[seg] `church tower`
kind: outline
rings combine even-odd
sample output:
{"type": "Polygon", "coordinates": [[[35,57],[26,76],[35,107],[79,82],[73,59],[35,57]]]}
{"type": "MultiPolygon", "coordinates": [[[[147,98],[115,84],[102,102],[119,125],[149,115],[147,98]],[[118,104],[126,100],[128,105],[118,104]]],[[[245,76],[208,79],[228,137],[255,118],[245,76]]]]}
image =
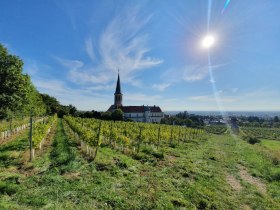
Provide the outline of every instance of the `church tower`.
{"type": "Polygon", "coordinates": [[[115,108],[118,108],[122,106],[122,95],[121,90],[120,79],[119,74],[118,72],[118,77],[116,86],[116,90],[114,96],[114,104],[115,108]]]}

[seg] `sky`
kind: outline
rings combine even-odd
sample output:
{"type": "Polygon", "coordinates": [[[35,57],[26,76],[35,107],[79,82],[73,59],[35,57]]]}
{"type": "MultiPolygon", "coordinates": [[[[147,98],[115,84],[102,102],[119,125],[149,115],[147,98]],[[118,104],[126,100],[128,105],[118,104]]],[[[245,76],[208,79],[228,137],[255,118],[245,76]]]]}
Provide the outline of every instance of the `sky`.
{"type": "Polygon", "coordinates": [[[72,104],[80,110],[91,110],[106,111],[113,103],[118,70],[119,68],[123,97],[123,105],[158,105],[165,111],[175,110],[200,111],[212,111],[221,109],[227,111],[280,111],[280,0],[231,0],[225,8],[226,0],[155,0],[151,1],[139,0],[128,1],[96,0],[47,0],[43,1],[33,0],[11,0],[0,2],[0,43],[7,47],[10,53],[15,54],[24,61],[24,72],[30,75],[33,82],[39,91],[55,97],[64,105],[72,104]],[[209,49],[202,48],[201,41],[208,33],[216,39],[214,45],[209,49]],[[208,72],[212,69],[213,77],[208,72]]]}

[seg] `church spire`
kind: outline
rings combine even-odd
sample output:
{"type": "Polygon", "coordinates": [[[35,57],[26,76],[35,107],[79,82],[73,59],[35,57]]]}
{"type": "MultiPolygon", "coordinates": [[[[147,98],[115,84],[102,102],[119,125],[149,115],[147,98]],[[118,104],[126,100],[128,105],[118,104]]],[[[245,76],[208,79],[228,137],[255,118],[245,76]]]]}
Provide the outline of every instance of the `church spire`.
{"type": "Polygon", "coordinates": [[[115,98],[114,102],[115,108],[118,108],[122,106],[122,99],[121,86],[120,82],[119,71],[118,72],[118,77],[116,86],[116,90],[114,96],[114,100],[115,98]]]}
{"type": "Polygon", "coordinates": [[[121,87],[120,82],[119,71],[118,73],[118,77],[117,81],[115,94],[122,94],[121,91],[121,87]]]}

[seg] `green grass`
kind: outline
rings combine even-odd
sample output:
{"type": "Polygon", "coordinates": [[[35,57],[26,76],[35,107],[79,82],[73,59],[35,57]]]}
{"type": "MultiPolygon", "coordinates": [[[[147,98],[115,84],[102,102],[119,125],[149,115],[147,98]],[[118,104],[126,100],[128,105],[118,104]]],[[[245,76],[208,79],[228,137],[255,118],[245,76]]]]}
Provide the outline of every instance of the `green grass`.
{"type": "Polygon", "coordinates": [[[270,140],[262,139],[261,142],[262,145],[272,150],[279,151],[280,151],[280,141],[272,140],[270,140]]]}
{"type": "Polygon", "coordinates": [[[88,160],[80,151],[77,144],[73,139],[66,136],[62,126],[61,120],[59,119],[52,146],[45,154],[36,158],[26,171],[36,171],[34,175],[25,177],[22,171],[16,171],[15,156],[14,152],[19,148],[25,149],[20,138],[9,145],[0,147],[4,154],[0,160],[0,209],[144,209],[243,209],[247,206],[253,209],[277,209],[280,204],[280,196],[279,163],[277,157],[271,155],[270,150],[260,145],[251,145],[244,141],[229,135],[215,135],[207,136],[201,140],[195,140],[170,146],[166,143],[158,150],[150,146],[143,145],[139,154],[129,156],[108,147],[102,146],[94,162],[88,160]],[[250,184],[241,178],[239,172],[240,165],[246,167],[248,172],[266,184],[268,191],[264,194],[260,193],[256,186],[250,184]],[[226,174],[230,174],[238,180],[243,188],[238,192],[231,188],[226,179],[226,174]]]}

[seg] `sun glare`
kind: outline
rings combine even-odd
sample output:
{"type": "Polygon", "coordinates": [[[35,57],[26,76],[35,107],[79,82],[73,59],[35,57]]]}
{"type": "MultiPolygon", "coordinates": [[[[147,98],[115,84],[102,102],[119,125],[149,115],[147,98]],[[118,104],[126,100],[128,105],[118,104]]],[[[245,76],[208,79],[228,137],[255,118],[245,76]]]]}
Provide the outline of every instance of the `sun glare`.
{"type": "Polygon", "coordinates": [[[215,42],[215,38],[211,35],[207,35],[203,38],[202,43],[201,43],[203,48],[207,48],[207,49],[212,47],[215,42]]]}

